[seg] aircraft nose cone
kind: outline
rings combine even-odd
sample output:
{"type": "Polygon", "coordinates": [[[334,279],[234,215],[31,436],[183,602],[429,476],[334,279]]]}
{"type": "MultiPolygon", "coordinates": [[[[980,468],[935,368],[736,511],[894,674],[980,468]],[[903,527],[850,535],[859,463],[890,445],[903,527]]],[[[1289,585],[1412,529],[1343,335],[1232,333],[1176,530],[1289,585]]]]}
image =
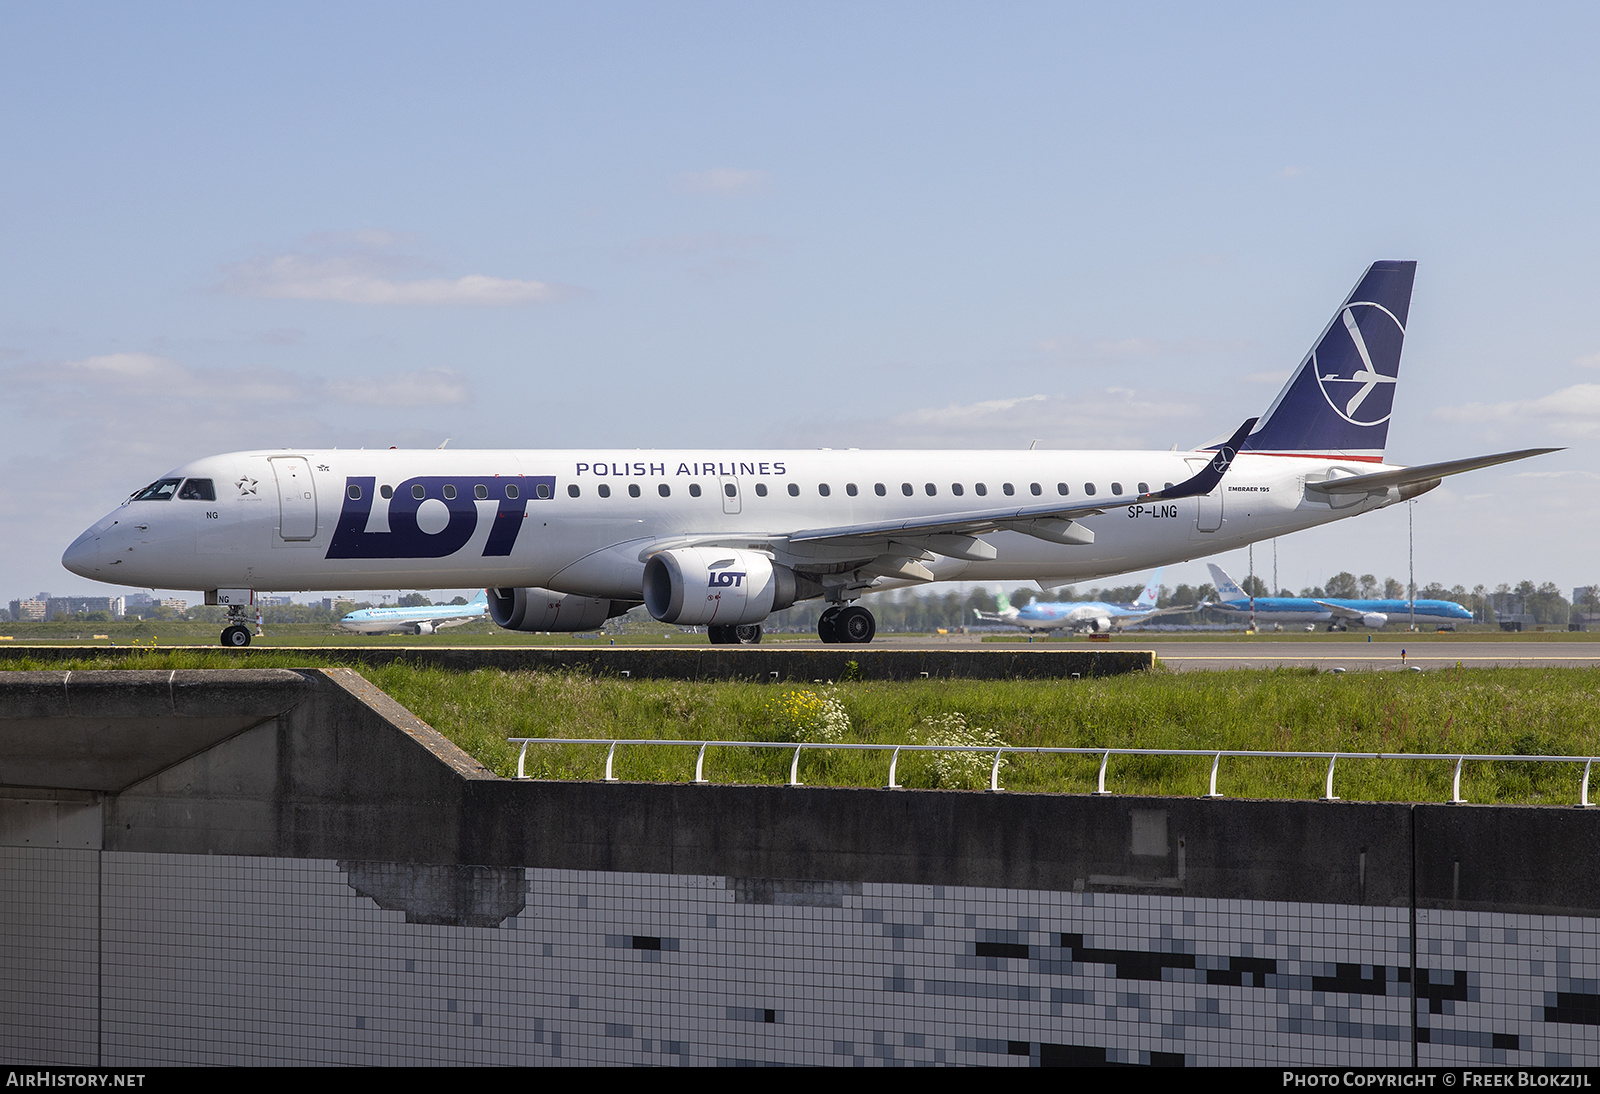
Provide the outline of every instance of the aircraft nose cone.
{"type": "Polygon", "coordinates": [[[99,576],[100,566],[100,536],[94,528],[81,533],[66,550],[62,557],[62,565],[73,573],[84,577],[95,578],[99,576]]]}

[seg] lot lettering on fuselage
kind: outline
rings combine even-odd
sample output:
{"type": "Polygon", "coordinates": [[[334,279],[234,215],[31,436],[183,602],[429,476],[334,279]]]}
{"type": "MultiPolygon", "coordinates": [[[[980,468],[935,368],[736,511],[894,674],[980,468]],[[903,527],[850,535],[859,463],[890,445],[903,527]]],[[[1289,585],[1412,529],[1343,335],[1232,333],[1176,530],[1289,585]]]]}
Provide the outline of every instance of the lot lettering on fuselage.
{"type": "Polygon", "coordinates": [[[416,476],[396,485],[388,502],[388,531],[366,531],[376,494],[374,476],[352,476],[347,478],[343,506],[325,558],[334,559],[443,558],[463,548],[476,531],[479,519],[478,502],[496,501],[495,519],[482,553],[484,557],[509,556],[521,529],[528,501],[553,498],[555,476],[519,476],[514,480],[488,476],[416,476]],[[449,512],[445,527],[433,535],[422,530],[417,520],[420,507],[429,500],[438,500],[449,512]]]}

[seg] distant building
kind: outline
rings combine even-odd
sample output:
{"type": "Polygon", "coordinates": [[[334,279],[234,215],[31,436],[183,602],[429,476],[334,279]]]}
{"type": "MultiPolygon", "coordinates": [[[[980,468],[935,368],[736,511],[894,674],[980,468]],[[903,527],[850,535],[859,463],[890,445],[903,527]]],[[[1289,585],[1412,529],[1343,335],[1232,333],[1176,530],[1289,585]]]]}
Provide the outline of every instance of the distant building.
{"type": "Polygon", "coordinates": [[[88,596],[90,597],[51,597],[46,602],[46,610],[43,618],[71,617],[79,613],[98,612],[105,612],[113,619],[121,619],[125,613],[125,598],[120,597],[88,596]]]}
{"type": "Polygon", "coordinates": [[[19,622],[28,621],[43,621],[46,617],[48,606],[48,601],[34,599],[18,600],[11,600],[9,605],[12,619],[19,622]]]}

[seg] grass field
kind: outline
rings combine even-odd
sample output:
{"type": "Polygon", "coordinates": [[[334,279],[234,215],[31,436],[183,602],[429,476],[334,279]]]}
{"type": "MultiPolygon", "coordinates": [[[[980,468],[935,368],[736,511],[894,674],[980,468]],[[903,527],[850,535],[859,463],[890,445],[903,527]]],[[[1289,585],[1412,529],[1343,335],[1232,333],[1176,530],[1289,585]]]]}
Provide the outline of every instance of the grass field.
{"type": "MultiPolygon", "coordinates": [[[[462,674],[407,665],[357,666],[365,676],[497,773],[514,776],[517,751],[507,737],[565,737],[777,741],[833,739],[866,743],[950,743],[951,716],[1010,745],[1035,746],[1591,756],[1600,752],[1600,670],[1519,668],[1329,674],[1306,670],[1149,673],[1065,683],[965,681],[847,682],[833,687],[625,680],[564,673],[477,671],[462,674]]],[[[1471,802],[1576,804],[1582,765],[1468,763],[1462,793],[1471,802]]],[[[1342,761],[1335,790],[1346,801],[1442,801],[1450,796],[1451,762],[1342,761]]],[[[1323,760],[1224,760],[1218,790],[1230,797],[1316,797],[1322,792],[1323,760]]],[[[1210,759],[1112,758],[1106,787],[1116,793],[1195,795],[1206,792],[1210,759]]],[[[1085,792],[1094,790],[1098,758],[1011,756],[1002,771],[1002,787],[1024,791],[1085,792]]],[[[805,753],[800,778],[809,785],[882,786],[887,782],[888,753],[805,753]]],[[[727,748],[707,753],[707,777],[716,782],[775,783],[786,780],[791,751],[727,748]]],[[[618,750],[616,774],[623,779],[687,781],[693,777],[694,748],[625,747],[618,750]]],[[[907,786],[986,786],[988,759],[962,767],[947,754],[903,754],[898,779],[907,786]]],[[[160,651],[127,660],[35,663],[13,659],[5,668],[218,668],[238,666],[226,651],[160,651]]],[[[598,779],[604,769],[604,746],[549,746],[530,752],[529,773],[540,778],[598,779]]],[[[260,651],[253,668],[338,665],[338,658],[260,651]]]]}

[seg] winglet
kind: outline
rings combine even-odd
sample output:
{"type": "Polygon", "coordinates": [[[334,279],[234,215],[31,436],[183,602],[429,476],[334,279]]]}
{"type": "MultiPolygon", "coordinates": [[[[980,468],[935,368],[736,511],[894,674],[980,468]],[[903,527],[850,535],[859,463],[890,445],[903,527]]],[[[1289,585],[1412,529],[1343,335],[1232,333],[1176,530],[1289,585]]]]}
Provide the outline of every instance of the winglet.
{"type": "Polygon", "coordinates": [[[1257,417],[1246,421],[1231,437],[1216,449],[1214,457],[1208,465],[1189,479],[1170,488],[1140,496],[1140,500],[1172,500],[1208,494],[1216,487],[1229,468],[1241,445],[1257,423],[1257,417]]]}

